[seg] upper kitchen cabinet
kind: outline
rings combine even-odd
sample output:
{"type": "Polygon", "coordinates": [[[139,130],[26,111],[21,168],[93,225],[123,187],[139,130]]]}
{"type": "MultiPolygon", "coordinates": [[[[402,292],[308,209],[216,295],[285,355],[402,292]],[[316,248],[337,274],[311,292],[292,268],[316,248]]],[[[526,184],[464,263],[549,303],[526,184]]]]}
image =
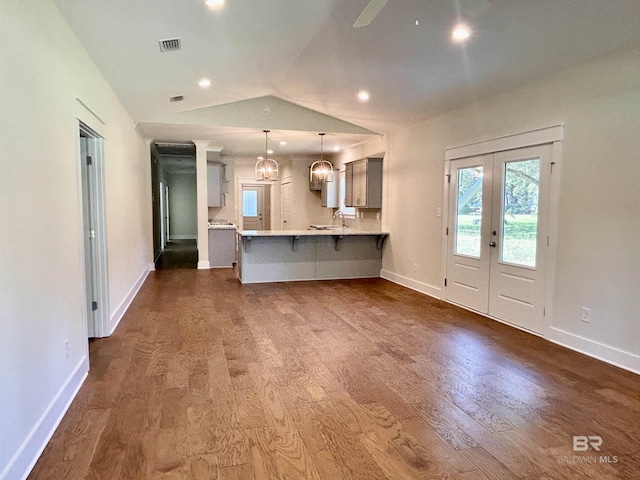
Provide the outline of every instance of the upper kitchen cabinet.
{"type": "Polygon", "coordinates": [[[207,170],[208,202],[208,207],[221,207],[225,206],[225,195],[223,191],[223,184],[226,183],[225,174],[225,165],[218,162],[207,162],[207,170]]]}
{"type": "Polygon", "coordinates": [[[346,164],[345,179],[345,206],[349,207],[368,208],[382,208],[382,158],[367,158],[365,159],[352,162],[346,164]]]}

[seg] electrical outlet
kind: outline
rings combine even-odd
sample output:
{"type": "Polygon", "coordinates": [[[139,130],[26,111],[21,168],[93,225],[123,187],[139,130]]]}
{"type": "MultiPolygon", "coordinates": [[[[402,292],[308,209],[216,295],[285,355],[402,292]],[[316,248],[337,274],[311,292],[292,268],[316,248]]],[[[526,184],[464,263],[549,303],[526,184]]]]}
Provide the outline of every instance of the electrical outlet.
{"type": "Polygon", "coordinates": [[[591,309],[584,307],[582,307],[582,313],[581,318],[582,322],[589,323],[591,322],[591,309]]]}
{"type": "Polygon", "coordinates": [[[442,209],[441,207],[437,207],[437,209],[436,213],[437,217],[441,217],[442,215],[442,209]]]}
{"type": "Polygon", "coordinates": [[[69,359],[70,354],[69,353],[69,342],[67,338],[65,341],[64,339],[64,341],[65,359],[69,359]]]}

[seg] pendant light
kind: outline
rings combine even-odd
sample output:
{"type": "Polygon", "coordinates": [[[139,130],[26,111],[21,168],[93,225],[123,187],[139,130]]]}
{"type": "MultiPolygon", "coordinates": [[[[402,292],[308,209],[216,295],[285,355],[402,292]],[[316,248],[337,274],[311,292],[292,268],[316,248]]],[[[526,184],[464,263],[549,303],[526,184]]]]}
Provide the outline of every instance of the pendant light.
{"type": "Polygon", "coordinates": [[[326,133],[319,133],[321,141],[321,148],[320,159],[312,164],[310,168],[310,182],[314,182],[314,175],[315,179],[321,182],[333,182],[333,165],[328,161],[323,159],[323,138],[326,133]]]}
{"type": "Polygon", "coordinates": [[[255,179],[258,181],[268,180],[269,181],[274,181],[278,180],[278,164],[274,159],[268,158],[268,134],[271,130],[262,130],[265,134],[265,157],[258,157],[258,160],[255,166],[255,179]]]}

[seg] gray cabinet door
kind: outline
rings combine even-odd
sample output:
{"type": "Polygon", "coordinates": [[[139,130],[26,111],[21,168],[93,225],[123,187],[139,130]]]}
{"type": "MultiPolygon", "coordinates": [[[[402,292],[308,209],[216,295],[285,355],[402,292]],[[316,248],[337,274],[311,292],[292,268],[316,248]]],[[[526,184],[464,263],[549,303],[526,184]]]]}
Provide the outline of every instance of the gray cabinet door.
{"type": "Polygon", "coordinates": [[[382,204],[382,158],[369,158],[346,164],[345,179],[346,188],[345,191],[345,206],[349,207],[368,208],[381,208],[382,204]]]}
{"type": "Polygon", "coordinates": [[[353,206],[362,208],[367,207],[367,160],[354,162],[352,183],[353,187],[353,206]]]}
{"type": "Polygon", "coordinates": [[[224,196],[222,191],[223,173],[223,165],[216,163],[208,163],[207,168],[208,207],[220,207],[224,206],[224,196]]]}
{"type": "Polygon", "coordinates": [[[354,207],[353,200],[353,163],[347,163],[345,166],[345,207],[354,207]]]}

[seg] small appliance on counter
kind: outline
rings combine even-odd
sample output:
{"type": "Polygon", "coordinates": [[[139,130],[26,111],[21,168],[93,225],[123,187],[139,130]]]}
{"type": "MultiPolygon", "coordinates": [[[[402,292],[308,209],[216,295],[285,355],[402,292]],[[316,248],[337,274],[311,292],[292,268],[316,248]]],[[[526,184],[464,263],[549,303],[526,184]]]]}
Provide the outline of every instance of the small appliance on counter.
{"type": "Polygon", "coordinates": [[[225,220],[219,219],[214,219],[209,221],[208,227],[209,231],[209,260],[211,268],[231,268],[236,261],[236,225],[225,220]]]}

